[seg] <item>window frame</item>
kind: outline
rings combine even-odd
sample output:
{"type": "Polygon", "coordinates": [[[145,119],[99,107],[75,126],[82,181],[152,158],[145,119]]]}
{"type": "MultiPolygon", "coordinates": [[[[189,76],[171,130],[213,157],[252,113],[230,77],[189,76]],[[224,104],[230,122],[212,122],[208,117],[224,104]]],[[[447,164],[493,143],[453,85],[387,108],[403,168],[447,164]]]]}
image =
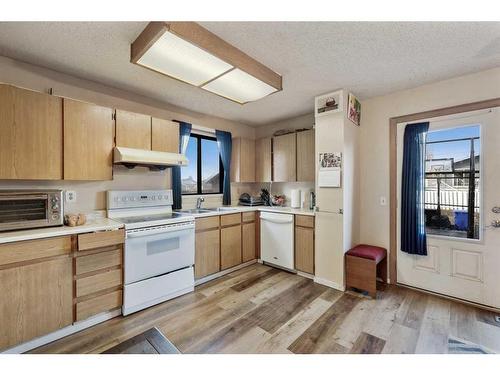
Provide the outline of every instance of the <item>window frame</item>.
{"type": "MultiPolygon", "coordinates": [[[[186,193],[182,192],[183,197],[184,196],[213,195],[219,195],[223,194],[223,185],[224,169],[222,161],[219,152],[219,192],[214,192],[206,193],[202,192],[202,139],[213,141],[217,142],[216,137],[212,137],[200,134],[195,133],[191,133],[190,138],[192,137],[196,139],[197,144],[196,145],[197,171],[196,169],[197,183],[197,191],[193,193],[186,193]]],[[[182,169],[181,171],[181,192],[182,190],[182,169]]]]}

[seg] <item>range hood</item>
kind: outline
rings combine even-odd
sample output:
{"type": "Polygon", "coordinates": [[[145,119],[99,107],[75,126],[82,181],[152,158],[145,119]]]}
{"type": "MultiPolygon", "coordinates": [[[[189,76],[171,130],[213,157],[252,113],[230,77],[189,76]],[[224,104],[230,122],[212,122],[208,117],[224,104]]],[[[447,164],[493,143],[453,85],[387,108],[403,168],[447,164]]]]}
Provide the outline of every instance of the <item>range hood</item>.
{"type": "Polygon", "coordinates": [[[188,165],[188,160],[183,154],[139,149],[122,147],[114,147],[114,164],[122,164],[129,168],[132,168],[136,166],[146,166],[152,169],[158,169],[162,170],[168,167],[177,166],[184,166],[188,165]]]}

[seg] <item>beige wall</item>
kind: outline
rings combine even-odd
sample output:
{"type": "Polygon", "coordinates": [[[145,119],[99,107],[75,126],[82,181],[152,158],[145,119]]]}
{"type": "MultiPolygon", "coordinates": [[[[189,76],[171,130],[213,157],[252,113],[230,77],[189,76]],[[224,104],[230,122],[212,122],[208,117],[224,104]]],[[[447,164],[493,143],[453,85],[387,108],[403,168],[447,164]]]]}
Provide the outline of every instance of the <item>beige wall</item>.
{"type": "Polygon", "coordinates": [[[500,67],[477,73],[463,76],[363,101],[360,132],[361,142],[360,167],[361,172],[360,200],[361,218],[360,227],[360,241],[389,248],[389,229],[390,210],[389,205],[380,206],[379,199],[382,195],[389,199],[389,118],[414,113],[456,105],[500,97],[500,67]]]}
{"type": "Polygon", "coordinates": [[[279,130],[288,129],[292,129],[311,128],[314,124],[314,115],[312,107],[311,112],[307,114],[273,123],[272,123],[257,127],[255,136],[257,140],[258,139],[272,136],[275,131],[279,130]]]}
{"type": "MultiPolygon", "coordinates": [[[[46,92],[52,87],[54,95],[76,99],[114,108],[146,114],[161,118],[181,120],[209,128],[230,131],[234,137],[255,138],[255,129],[244,124],[198,113],[153,100],[130,92],[120,90],[91,81],[81,79],[54,71],[0,56],[0,82],[38,91],[46,92]]],[[[58,181],[14,181],[0,180],[0,189],[17,188],[58,188],[66,190],[75,190],[77,194],[77,202],[66,207],[68,211],[88,212],[93,210],[106,208],[105,195],[106,190],[113,189],[163,189],[171,187],[170,171],[158,172],[151,172],[146,168],[139,167],[129,171],[123,167],[117,166],[114,170],[114,181],[86,182],[58,181]]],[[[222,202],[220,197],[213,197],[209,200],[211,205],[218,205],[222,202]]],[[[194,205],[193,199],[187,199],[186,206],[194,205]]]]}

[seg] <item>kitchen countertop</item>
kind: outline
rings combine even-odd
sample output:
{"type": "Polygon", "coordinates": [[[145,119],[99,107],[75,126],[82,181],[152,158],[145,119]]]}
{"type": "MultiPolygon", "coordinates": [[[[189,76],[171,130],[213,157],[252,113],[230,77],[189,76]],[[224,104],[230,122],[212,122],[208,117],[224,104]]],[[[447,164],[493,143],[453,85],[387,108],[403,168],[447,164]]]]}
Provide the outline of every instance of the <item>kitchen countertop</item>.
{"type": "Polygon", "coordinates": [[[113,230],[123,228],[123,224],[108,218],[97,218],[99,219],[90,220],[84,225],[74,227],[64,226],[41,228],[36,229],[20,230],[5,232],[0,232],[0,244],[19,241],[45,238],[97,231],[113,230]]]}
{"type": "Polygon", "coordinates": [[[185,212],[184,214],[195,217],[196,218],[201,217],[205,217],[225,215],[246,212],[258,211],[263,212],[271,212],[292,214],[299,215],[315,216],[315,210],[303,209],[298,209],[289,207],[265,206],[227,206],[226,210],[206,212],[200,213],[189,213],[185,212]]]}

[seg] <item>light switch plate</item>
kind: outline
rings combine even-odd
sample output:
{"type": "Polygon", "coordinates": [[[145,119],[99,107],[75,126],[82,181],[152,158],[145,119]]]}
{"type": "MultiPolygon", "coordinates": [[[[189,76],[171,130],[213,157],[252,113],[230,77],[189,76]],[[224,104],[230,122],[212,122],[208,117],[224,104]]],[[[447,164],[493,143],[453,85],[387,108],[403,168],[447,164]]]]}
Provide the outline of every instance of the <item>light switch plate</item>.
{"type": "Polygon", "coordinates": [[[387,200],[385,196],[381,196],[379,199],[380,205],[382,206],[386,206],[387,204],[387,200]]]}
{"type": "Polygon", "coordinates": [[[68,203],[72,203],[76,202],[77,197],[76,192],[77,191],[68,190],[66,191],[65,192],[65,201],[68,203]]]}

